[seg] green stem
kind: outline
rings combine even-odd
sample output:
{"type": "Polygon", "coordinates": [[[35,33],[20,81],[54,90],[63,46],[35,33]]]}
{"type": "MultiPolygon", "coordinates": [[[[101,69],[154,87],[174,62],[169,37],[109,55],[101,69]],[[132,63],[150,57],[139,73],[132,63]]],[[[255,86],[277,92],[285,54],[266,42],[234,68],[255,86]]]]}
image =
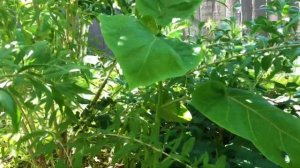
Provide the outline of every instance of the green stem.
{"type": "Polygon", "coordinates": [[[97,92],[95,96],[90,104],[89,109],[90,110],[94,108],[97,102],[100,97],[103,90],[106,85],[111,74],[114,69],[115,66],[117,62],[116,61],[115,59],[113,63],[111,66],[111,68],[108,73],[100,87],[97,92]]]}
{"type": "Polygon", "coordinates": [[[161,81],[160,81],[157,86],[157,101],[156,106],[155,121],[154,126],[152,132],[152,137],[155,137],[156,138],[154,142],[154,144],[158,145],[159,143],[159,137],[158,139],[160,132],[161,121],[160,112],[161,106],[162,92],[163,86],[161,81]]]}

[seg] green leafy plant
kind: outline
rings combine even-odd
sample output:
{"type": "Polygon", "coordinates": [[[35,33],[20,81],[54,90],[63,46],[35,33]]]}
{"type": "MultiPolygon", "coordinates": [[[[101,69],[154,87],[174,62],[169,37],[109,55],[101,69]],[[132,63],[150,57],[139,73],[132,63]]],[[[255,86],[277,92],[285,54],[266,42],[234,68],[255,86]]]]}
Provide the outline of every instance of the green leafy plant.
{"type": "Polygon", "coordinates": [[[211,21],[199,23],[200,32],[192,37],[184,36],[182,32],[189,24],[189,20],[202,1],[198,0],[160,0],[62,1],[47,1],[18,2],[20,1],[0,1],[0,14],[4,19],[0,21],[0,109],[5,112],[0,114],[0,143],[1,153],[0,166],[9,167],[130,167],[203,167],[207,168],[246,167],[273,167],[297,168],[300,164],[298,160],[300,139],[298,119],[299,93],[299,73],[296,66],[299,55],[300,44],[297,29],[299,22],[299,7],[295,6],[293,1],[271,1],[264,7],[267,11],[267,15],[277,15],[279,20],[273,21],[263,15],[240,26],[233,17],[216,22],[211,21]],[[103,52],[87,48],[87,28],[94,18],[98,21],[106,44],[114,55],[108,56],[103,52]]]}

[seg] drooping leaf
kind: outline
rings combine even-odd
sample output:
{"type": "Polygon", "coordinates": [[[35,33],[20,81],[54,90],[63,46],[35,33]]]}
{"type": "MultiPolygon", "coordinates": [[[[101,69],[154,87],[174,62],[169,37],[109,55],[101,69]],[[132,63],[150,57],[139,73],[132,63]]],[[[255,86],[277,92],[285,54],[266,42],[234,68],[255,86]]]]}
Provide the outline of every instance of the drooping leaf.
{"type": "Polygon", "coordinates": [[[139,21],[132,17],[128,16],[110,16],[100,15],[99,18],[101,22],[101,28],[106,43],[115,55],[123,71],[125,77],[131,88],[142,86],[146,86],[165,79],[184,75],[188,71],[198,65],[200,57],[198,55],[191,46],[180,41],[174,40],[170,40],[155,36],[139,21]]]}
{"type": "Polygon", "coordinates": [[[12,124],[15,132],[17,132],[19,130],[21,115],[20,117],[20,113],[17,109],[17,106],[15,102],[11,96],[7,91],[0,89],[0,107],[2,107],[4,111],[5,112],[10,116],[12,120],[12,124]]]}
{"type": "Polygon", "coordinates": [[[156,18],[155,19],[159,25],[164,26],[170,23],[172,23],[171,22],[173,18],[186,18],[192,15],[194,11],[195,11],[202,0],[151,0],[137,0],[136,3],[137,8],[140,14],[144,16],[150,16],[154,18],[156,18]]]}
{"type": "Polygon", "coordinates": [[[298,119],[284,112],[268,103],[266,100],[259,96],[239,89],[227,89],[222,83],[216,82],[208,82],[198,86],[193,95],[192,104],[194,107],[218,125],[250,141],[270,160],[285,168],[297,168],[300,164],[299,155],[300,157],[300,123],[298,119]]]}

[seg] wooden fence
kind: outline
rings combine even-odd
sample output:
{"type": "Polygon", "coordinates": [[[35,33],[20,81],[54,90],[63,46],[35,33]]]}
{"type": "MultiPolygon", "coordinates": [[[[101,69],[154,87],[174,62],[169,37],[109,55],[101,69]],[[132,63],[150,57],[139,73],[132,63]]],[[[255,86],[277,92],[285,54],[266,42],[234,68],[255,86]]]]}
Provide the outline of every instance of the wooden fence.
{"type": "MultiPolygon", "coordinates": [[[[216,20],[220,20],[233,16],[237,17],[237,21],[240,25],[246,21],[252,20],[258,17],[259,16],[266,16],[270,18],[272,20],[276,20],[278,16],[274,15],[267,15],[266,11],[264,7],[270,0],[227,0],[225,1],[226,7],[225,5],[220,3],[215,0],[205,0],[202,4],[198,11],[195,14],[194,20],[191,27],[187,30],[187,34],[191,35],[195,35],[199,33],[198,26],[199,22],[202,21],[206,21],[209,19],[216,20]]],[[[300,2],[297,0],[295,0],[295,5],[297,5],[300,9],[300,2]]],[[[299,25],[298,31],[300,32],[300,27],[299,25]]]]}
{"type": "MultiPolygon", "coordinates": [[[[264,11],[263,6],[267,4],[269,0],[226,0],[226,6],[220,3],[215,0],[204,0],[200,8],[196,11],[193,23],[185,32],[185,36],[191,36],[195,38],[199,35],[200,30],[198,29],[198,25],[200,21],[207,21],[208,19],[217,20],[225,19],[227,17],[234,16],[237,18],[237,22],[240,24],[248,20],[250,20],[263,15],[267,15],[265,9],[264,11]],[[240,4],[239,10],[237,4],[240,4]]],[[[89,31],[89,37],[88,44],[89,48],[93,48],[110,53],[107,51],[108,49],[104,43],[104,41],[98,24],[95,20],[91,26],[90,24],[89,31]]],[[[270,15],[269,18],[273,20],[277,19],[275,15],[270,15]]],[[[294,1],[297,6],[296,2],[300,2],[297,0],[294,1]]],[[[300,32],[300,27],[298,28],[299,32],[300,32]]]]}

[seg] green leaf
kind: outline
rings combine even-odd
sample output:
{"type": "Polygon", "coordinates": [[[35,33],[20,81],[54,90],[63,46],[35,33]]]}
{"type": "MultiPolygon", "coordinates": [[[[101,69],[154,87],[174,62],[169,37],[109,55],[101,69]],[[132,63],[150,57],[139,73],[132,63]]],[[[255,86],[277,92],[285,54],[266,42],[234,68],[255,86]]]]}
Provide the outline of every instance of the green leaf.
{"type": "Polygon", "coordinates": [[[55,144],[56,143],[52,141],[45,143],[42,141],[38,141],[36,145],[37,146],[36,149],[35,154],[34,152],[33,156],[36,157],[43,155],[48,155],[53,153],[53,150],[54,152],[56,148],[57,150],[58,146],[55,144]]]}
{"type": "Polygon", "coordinates": [[[166,121],[171,122],[177,122],[179,123],[188,122],[192,120],[192,116],[191,114],[179,101],[173,102],[172,98],[170,94],[166,92],[163,92],[162,98],[162,102],[163,104],[160,108],[159,112],[160,114],[159,116],[166,121]]]}
{"type": "Polygon", "coordinates": [[[171,92],[170,94],[167,90],[164,90],[162,93],[161,101],[162,105],[159,110],[159,116],[166,121],[171,122],[180,122],[178,123],[190,121],[193,118],[189,117],[185,117],[187,116],[191,116],[191,115],[188,110],[181,105],[180,101],[177,101],[173,102],[172,96],[171,92]],[[182,109],[184,110],[181,110],[182,109]]]}
{"type": "Polygon", "coordinates": [[[159,25],[164,26],[168,25],[172,20],[174,18],[180,18],[184,19],[187,18],[192,15],[194,11],[195,11],[202,0],[150,0],[137,0],[136,3],[137,8],[140,14],[144,16],[150,16],[154,18],[156,18],[155,19],[159,25]]]}
{"type": "Polygon", "coordinates": [[[170,40],[155,36],[139,21],[132,17],[128,16],[109,16],[101,15],[99,18],[101,22],[101,28],[106,43],[115,55],[123,71],[125,77],[131,88],[142,86],[146,86],[165,79],[184,75],[188,71],[197,66],[199,62],[199,56],[191,46],[180,41],[174,40],[170,40]]]}
{"type": "Polygon", "coordinates": [[[195,140],[197,140],[193,137],[192,137],[188,139],[184,144],[182,148],[182,150],[181,154],[185,156],[189,156],[190,152],[192,151],[195,144],[195,140]]]}
{"type": "Polygon", "coordinates": [[[273,57],[271,56],[264,56],[261,61],[261,66],[264,71],[267,71],[272,65],[273,57]]]}
{"type": "Polygon", "coordinates": [[[20,113],[17,109],[17,106],[14,100],[8,92],[4,90],[0,89],[0,107],[2,107],[6,113],[10,116],[12,120],[12,124],[15,132],[17,132],[19,130],[20,122],[21,116],[20,118],[20,113]]]}
{"type": "Polygon", "coordinates": [[[51,57],[51,51],[49,45],[47,41],[40,41],[36,42],[33,46],[33,53],[32,57],[36,60],[34,62],[38,64],[42,63],[46,63],[50,61],[51,57]]]}
{"type": "Polygon", "coordinates": [[[226,166],[226,158],[223,154],[221,157],[219,157],[215,165],[215,168],[225,168],[226,166]]]}
{"type": "Polygon", "coordinates": [[[73,162],[74,168],[81,168],[83,163],[84,151],[86,147],[85,148],[85,144],[81,149],[76,149],[79,150],[75,152],[74,156],[74,160],[73,162]]]}
{"type": "Polygon", "coordinates": [[[77,123],[78,121],[78,119],[70,107],[66,106],[65,107],[64,111],[67,117],[67,119],[74,123],[77,123]]]}
{"type": "Polygon", "coordinates": [[[193,94],[192,105],[198,110],[218,125],[250,141],[270,160],[285,168],[297,168],[300,164],[299,155],[300,157],[300,123],[298,119],[284,112],[268,103],[266,100],[259,96],[239,89],[227,89],[222,83],[216,82],[206,82],[206,83],[199,85],[193,94]]]}

